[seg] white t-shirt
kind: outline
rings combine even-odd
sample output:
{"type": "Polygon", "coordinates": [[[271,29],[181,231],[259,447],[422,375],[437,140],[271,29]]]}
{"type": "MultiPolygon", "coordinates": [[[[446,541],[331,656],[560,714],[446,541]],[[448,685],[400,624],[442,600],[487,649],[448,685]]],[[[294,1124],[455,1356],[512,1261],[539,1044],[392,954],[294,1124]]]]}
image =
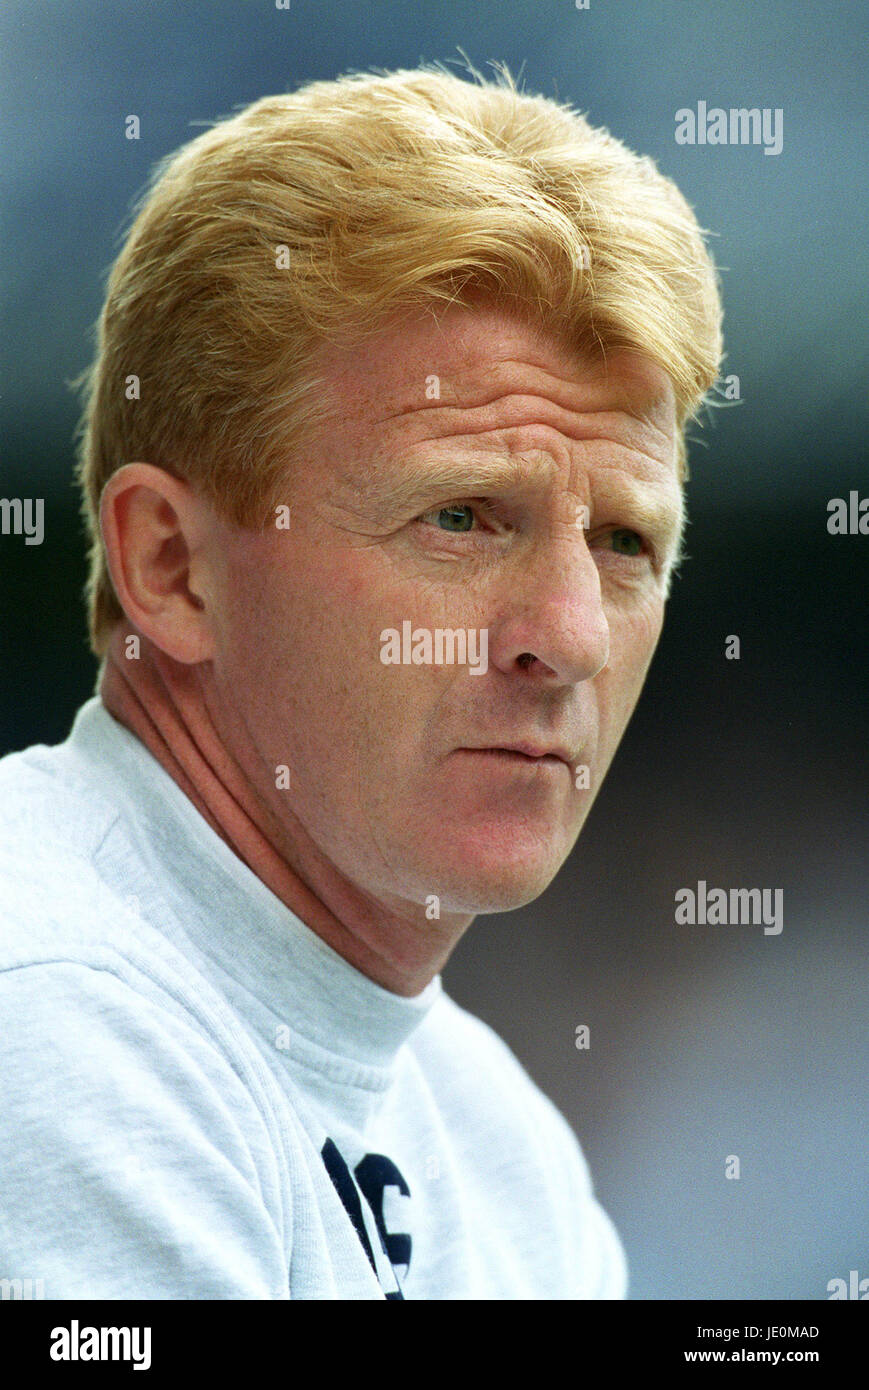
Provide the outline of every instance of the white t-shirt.
{"type": "Polygon", "coordinates": [[[588,1168],[571,1128],[493,1031],[448,998],[438,976],[415,998],[398,997],[358,972],[295,916],[224,843],[148,750],[93,697],[81,708],[65,744],[36,746],[0,760],[0,1277],[38,1281],[47,1299],[623,1299],[627,1269],[619,1238],[592,1193],[588,1168]]]}

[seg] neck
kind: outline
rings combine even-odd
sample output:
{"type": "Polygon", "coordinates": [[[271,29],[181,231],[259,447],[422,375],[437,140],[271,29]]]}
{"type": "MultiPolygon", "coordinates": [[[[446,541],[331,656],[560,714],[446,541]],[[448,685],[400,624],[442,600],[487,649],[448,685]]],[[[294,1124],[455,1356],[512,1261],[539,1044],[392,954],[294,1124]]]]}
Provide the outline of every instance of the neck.
{"type": "Polygon", "coordinates": [[[112,632],[97,690],[107,711],[141,741],[184,792],[210,826],[286,906],[350,964],[386,989],[408,997],[419,993],[445,963],[453,942],[415,930],[347,881],[325,860],[297,820],[290,826],[280,825],[217,731],[205,697],[202,667],[176,663],[139,633],[140,655],[135,661],[126,657],[125,646],[129,633],[120,626],[112,632]]]}

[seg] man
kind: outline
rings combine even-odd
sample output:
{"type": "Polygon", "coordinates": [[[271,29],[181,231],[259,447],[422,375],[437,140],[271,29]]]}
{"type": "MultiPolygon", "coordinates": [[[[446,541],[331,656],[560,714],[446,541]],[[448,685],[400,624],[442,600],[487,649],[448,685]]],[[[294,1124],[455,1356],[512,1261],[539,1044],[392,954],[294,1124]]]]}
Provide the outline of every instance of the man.
{"type": "Polygon", "coordinates": [[[80,471],[92,540],[89,621],[101,677],[65,744],[9,756],[0,766],[5,898],[0,999],[4,1045],[2,1276],[42,1278],[47,1297],[439,1299],[625,1297],[626,1261],[570,1128],[499,1039],[443,993],[439,972],[474,917],[537,899],[569,855],[635,705],[659,635],[683,520],[684,430],[717,374],[722,342],[715,273],[689,206],[657,170],[571,111],[502,83],[466,82],[436,69],[324,81],[260,102],[201,135],[158,171],[110,277],[84,419],[80,471]]]}

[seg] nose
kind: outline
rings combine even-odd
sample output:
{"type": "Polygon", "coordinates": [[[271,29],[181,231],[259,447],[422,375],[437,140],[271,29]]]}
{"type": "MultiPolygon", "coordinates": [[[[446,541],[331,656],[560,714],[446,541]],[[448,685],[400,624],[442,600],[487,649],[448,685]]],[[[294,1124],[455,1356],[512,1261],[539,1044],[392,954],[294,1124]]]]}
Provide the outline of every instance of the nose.
{"type": "Polygon", "coordinates": [[[521,582],[515,586],[501,612],[502,619],[489,626],[489,662],[505,673],[521,669],[534,673],[551,685],[567,685],[593,679],[606,665],[610,649],[610,629],[603,605],[599,572],[583,532],[544,550],[522,569],[521,582]]]}

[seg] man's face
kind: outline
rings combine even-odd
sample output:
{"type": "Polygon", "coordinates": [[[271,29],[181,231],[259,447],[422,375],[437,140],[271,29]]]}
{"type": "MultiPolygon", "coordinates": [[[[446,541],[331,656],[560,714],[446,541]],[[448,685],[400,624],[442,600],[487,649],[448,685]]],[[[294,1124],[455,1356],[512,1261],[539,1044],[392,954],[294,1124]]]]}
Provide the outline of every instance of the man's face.
{"type": "Polygon", "coordinates": [[[293,841],[301,828],[336,871],[376,901],[402,911],[436,893],[442,915],[508,910],[530,902],[546,888],[574,845],[639,695],[662,625],[668,570],[677,550],[682,518],[672,386],[661,369],[631,353],[610,353],[606,372],[495,309],[450,309],[438,327],[430,318],[396,319],[374,345],[347,354],[330,347],[322,358],[346,415],[287,475],[290,528],[254,533],[220,528],[220,595],[211,702],[224,741],[243,728],[247,772],[293,841]],[[386,629],[404,632],[420,635],[451,629],[468,633],[478,665],[381,660],[386,629]],[[511,745],[560,750],[564,758],[491,751],[511,745]],[[275,768],[290,768],[290,789],[275,788],[275,768]]]}

